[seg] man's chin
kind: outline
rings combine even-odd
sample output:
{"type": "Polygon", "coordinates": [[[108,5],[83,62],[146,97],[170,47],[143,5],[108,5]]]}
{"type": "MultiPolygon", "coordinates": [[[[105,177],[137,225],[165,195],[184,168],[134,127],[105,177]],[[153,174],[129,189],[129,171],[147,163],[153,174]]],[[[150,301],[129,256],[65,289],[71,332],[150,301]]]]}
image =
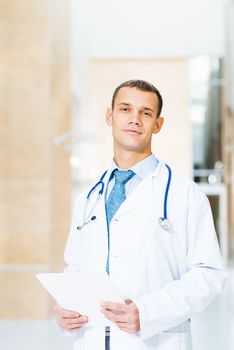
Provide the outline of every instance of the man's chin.
{"type": "Polygon", "coordinates": [[[129,152],[143,153],[145,152],[145,148],[139,145],[128,144],[124,146],[123,149],[129,152]]]}

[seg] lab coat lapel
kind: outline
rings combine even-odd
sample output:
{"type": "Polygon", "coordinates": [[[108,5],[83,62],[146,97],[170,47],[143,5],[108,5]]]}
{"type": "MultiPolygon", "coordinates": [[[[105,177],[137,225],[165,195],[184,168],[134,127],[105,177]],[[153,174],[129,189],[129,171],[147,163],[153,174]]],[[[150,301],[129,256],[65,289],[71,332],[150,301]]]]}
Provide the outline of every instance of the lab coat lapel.
{"type": "MultiPolygon", "coordinates": [[[[165,164],[161,162],[158,165],[156,170],[151,174],[144,179],[130,194],[122,204],[119,208],[115,215],[116,216],[120,216],[135,209],[136,208],[144,205],[148,202],[149,204],[155,198],[156,194],[155,190],[159,189],[164,186],[162,186],[158,185],[157,188],[153,188],[157,186],[153,185],[153,181],[163,179],[165,172],[165,164]]],[[[159,180],[158,183],[159,185],[159,180]]]]}
{"type": "Polygon", "coordinates": [[[130,194],[121,205],[116,213],[116,216],[120,216],[140,206],[145,205],[145,204],[153,199],[153,190],[152,183],[153,179],[152,174],[149,176],[140,183],[130,194]]]}
{"type": "MultiPolygon", "coordinates": [[[[167,170],[163,162],[159,162],[159,163],[155,171],[144,179],[133,191],[120,206],[115,215],[116,216],[122,215],[140,206],[145,205],[145,203],[152,201],[156,196],[155,190],[162,188],[165,189],[165,185],[161,184],[161,182],[165,182],[167,178],[167,170]],[[157,188],[154,188],[153,182],[155,179],[159,180],[157,188]]],[[[98,202],[95,210],[92,215],[96,215],[100,220],[102,222],[103,228],[106,232],[107,228],[106,223],[105,198],[106,191],[108,184],[109,179],[111,172],[110,168],[106,174],[103,180],[104,184],[104,190],[103,194],[98,202]]],[[[95,201],[94,195],[91,201],[95,201]]],[[[90,200],[90,206],[92,206],[93,204],[90,200]]]]}

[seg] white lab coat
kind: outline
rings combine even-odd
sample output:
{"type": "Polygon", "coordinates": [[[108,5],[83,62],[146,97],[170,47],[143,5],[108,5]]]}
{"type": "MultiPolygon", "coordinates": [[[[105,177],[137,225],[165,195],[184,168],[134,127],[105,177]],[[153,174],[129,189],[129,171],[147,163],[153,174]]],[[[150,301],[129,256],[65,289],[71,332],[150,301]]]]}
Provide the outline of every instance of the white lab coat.
{"type": "MultiPolygon", "coordinates": [[[[207,199],[196,184],[177,175],[172,170],[172,177],[168,200],[168,215],[172,228],[170,232],[163,230],[158,224],[159,217],[163,216],[163,207],[165,191],[168,177],[168,171],[164,163],[160,162],[155,172],[145,178],[127,198],[117,211],[110,224],[110,277],[116,287],[124,298],[133,300],[139,309],[141,332],[136,335],[130,335],[114,326],[111,330],[111,350],[145,350],[149,349],[166,350],[191,350],[190,318],[195,313],[205,309],[222,289],[226,278],[226,274],[223,269],[211,212],[207,199]]],[[[81,231],[77,231],[77,226],[83,224],[83,213],[87,194],[90,188],[82,193],[75,207],[70,233],[65,251],[65,260],[70,271],[96,272],[105,270],[108,250],[104,195],[100,199],[92,215],[96,215],[96,220],[85,226],[81,231]]],[[[77,333],[75,338],[74,349],[81,350],[104,350],[104,327],[91,328],[85,327],[77,333]]],[[[97,198],[95,193],[91,197],[88,207],[88,212],[97,198]]],[[[109,171],[104,178],[105,186],[109,176],[109,171]]]]}

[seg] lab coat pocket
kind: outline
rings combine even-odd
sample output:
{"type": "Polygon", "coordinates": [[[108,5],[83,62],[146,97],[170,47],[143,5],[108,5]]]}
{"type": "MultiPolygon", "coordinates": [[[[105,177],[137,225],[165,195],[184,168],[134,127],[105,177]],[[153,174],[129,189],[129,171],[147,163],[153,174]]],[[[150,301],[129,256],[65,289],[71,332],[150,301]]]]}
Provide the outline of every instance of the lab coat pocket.
{"type": "Polygon", "coordinates": [[[162,350],[192,350],[191,345],[190,339],[190,335],[186,332],[164,332],[159,335],[159,349],[162,350]]]}

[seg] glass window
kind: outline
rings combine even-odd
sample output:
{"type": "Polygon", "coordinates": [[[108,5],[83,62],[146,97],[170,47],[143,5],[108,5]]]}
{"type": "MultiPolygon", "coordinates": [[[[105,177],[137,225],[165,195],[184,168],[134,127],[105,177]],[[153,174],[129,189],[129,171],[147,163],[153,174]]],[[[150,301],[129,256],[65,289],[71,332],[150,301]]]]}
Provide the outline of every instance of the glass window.
{"type": "Polygon", "coordinates": [[[213,183],[221,181],[222,171],[221,142],[221,135],[222,131],[221,126],[221,102],[222,84],[222,60],[218,57],[212,57],[205,55],[190,58],[189,65],[190,102],[190,115],[192,126],[192,139],[193,157],[194,179],[198,182],[206,182],[213,183]]]}

